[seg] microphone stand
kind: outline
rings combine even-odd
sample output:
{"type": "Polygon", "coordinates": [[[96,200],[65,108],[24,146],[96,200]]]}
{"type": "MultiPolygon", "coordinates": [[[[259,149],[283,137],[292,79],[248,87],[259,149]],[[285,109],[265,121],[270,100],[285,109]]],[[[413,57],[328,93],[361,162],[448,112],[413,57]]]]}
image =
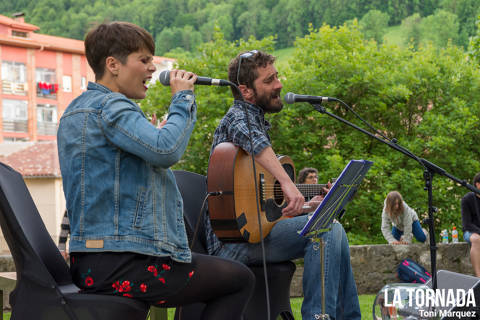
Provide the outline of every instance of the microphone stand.
{"type": "MultiPolygon", "coordinates": [[[[434,213],[437,212],[437,208],[433,206],[433,195],[432,188],[434,174],[442,175],[448,178],[475,193],[480,194],[480,190],[479,190],[465,181],[461,180],[450,174],[440,167],[425,159],[420,158],[405,148],[397,144],[395,138],[391,141],[381,138],[373,134],[342,118],[327,111],[325,107],[320,104],[310,103],[318,112],[325,114],[371,137],[387,145],[393,149],[404,154],[404,155],[413,159],[418,162],[423,167],[424,171],[423,175],[425,182],[425,189],[428,193],[428,217],[426,221],[429,227],[431,261],[433,290],[437,289],[436,262],[436,254],[437,248],[435,239],[434,222],[434,213]]],[[[337,101],[345,105],[347,105],[344,102],[338,99],[328,98],[332,101],[337,101]]]]}

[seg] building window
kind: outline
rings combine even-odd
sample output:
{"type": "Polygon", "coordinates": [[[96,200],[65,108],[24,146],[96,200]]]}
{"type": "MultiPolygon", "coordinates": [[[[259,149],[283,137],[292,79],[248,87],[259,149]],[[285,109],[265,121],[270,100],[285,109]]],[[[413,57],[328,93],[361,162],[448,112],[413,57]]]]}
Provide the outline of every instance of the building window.
{"type": "Polygon", "coordinates": [[[48,104],[37,104],[37,133],[40,135],[56,135],[57,129],[57,106],[48,104]]]}
{"type": "Polygon", "coordinates": [[[36,68],[36,72],[37,94],[38,97],[43,97],[47,98],[56,99],[56,95],[58,90],[58,85],[56,82],[56,73],[54,69],[42,68],[36,68]]]}
{"type": "Polygon", "coordinates": [[[87,81],[86,77],[81,77],[81,90],[86,90],[87,88],[87,81]]]}
{"type": "Polygon", "coordinates": [[[28,34],[29,33],[20,31],[14,30],[12,30],[12,36],[15,37],[28,38],[28,34]]]}
{"type": "Polygon", "coordinates": [[[3,117],[3,130],[11,132],[28,132],[28,105],[27,101],[23,100],[18,100],[4,99],[2,107],[3,111],[2,113],[3,117]]]}
{"type": "Polygon", "coordinates": [[[71,76],[63,76],[63,91],[66,92],[72,92],[72,80],[71,76]]]}
{"type": "Polygon", "coordinates": [[[18,62],[3,61],[1,65],[2,81],[2,89],[3,93],[8,94],[22,95],[26,95],[28,90],[26,80],[26,65],[22,63],[18,62]]]}

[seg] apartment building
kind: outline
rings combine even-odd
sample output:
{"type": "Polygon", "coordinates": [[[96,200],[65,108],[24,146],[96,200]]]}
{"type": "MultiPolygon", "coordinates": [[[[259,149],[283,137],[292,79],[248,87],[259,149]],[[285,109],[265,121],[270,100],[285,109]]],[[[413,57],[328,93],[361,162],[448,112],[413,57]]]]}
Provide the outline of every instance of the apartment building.
{"type": "MultiPolygon", "coordinates": [[[[56,140],[56,132],[59,119],[70,102],[85,90],[88,81],[94,81],[94,74],[88,65],[84,51],[84,41],[36,33],[40,27],[25,22],[23,14],[18,14],[12,18],[0,15],[0,62],[1,66],[0,75],[0,143],[6,141],[41,141],[56,140]]],[[[154,57],[154,63],[158,67],[154,79],[161,70],[173,68],[174,59],[159,57],[154,57]]]]}
{"type": "Polygon", "coordinates": [[[94,79],[94,75],[86,60],[83,41],[35,33],[40,27],[25,22],[23,14],[19,14],[13,18],[0,15],[0,61],[1,65],[0,76],[1,80],[0,97],[0,142],[7,141],[36,141],[55,140],[58,120],[61,115],[72,99],[86,89],[87,81],[94,79]]]}

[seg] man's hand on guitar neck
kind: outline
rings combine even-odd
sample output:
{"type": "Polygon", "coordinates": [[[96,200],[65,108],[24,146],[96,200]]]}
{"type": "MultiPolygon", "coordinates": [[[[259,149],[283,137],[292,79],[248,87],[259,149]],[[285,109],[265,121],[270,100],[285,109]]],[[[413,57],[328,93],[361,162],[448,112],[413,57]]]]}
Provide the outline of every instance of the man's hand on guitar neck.
{"type": "Polygon", "coordinates": [[[312,199],[304,204],[302,213],[308,213],[314,211],[321,203],[326,195],[330,190],[332,186],[331,182],[329,181],[326,187],[322,188],[324,193],[323,194],[314,196],[312,199]]]}

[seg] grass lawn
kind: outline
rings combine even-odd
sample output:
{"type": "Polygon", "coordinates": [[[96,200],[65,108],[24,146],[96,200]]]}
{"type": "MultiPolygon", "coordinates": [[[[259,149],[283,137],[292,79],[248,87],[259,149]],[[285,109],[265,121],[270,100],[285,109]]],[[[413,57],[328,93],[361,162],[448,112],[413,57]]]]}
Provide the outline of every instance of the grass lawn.
{"type": "MultiPolygon", "coordinates": [[[[362,315],[362,319],[372,319],[372,307],[375,295],[360,295],[359,298],[360,306],[362,315]]],[[[301,318],[301,313],[300,311],[303,298],[291,298],[291,304],[295,319],[300,320],[301,318]]],[[[171,308],[168,311],[168,320],[173,320],[174,318],[175,309],[171,308]]],[[[10,318],[10,312],[4,314],[4,319],[9,320],[10,318]]]]}
{"type": "MultiPolygon", "coordinates": [[[[359,298],[360,306],[361,310],[362,318],[366,320],[372,319],[372,308],[373,302],[375,298],[375,295],[360,295],[359,298]]],[[[301,314],[301,304],[304,298],[291,298],[291,304],[295,319],[300,320],[302,319],[301,314]]],[[[175,309],[168,309],[168,320],[173,320],[174,318],[175,309]]]]}

